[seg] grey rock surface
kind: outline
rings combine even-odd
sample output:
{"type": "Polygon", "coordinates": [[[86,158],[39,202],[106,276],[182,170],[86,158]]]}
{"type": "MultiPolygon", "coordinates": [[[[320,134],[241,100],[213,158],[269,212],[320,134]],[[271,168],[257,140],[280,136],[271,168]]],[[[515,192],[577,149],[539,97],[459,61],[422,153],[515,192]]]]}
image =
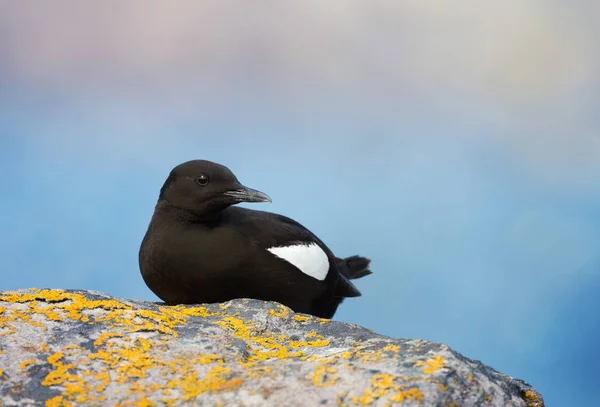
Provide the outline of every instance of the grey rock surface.
{"type": "Polygon", "coordinates": [[[460,355],[445,345],[425,341],[388,338],[358,326],[297,314],[276,303],[242,299],[220,304],[169,307],[156,303],[125,300],[91,291],[31,290],[0,293],[0,406],[45,406],[54,407],[79,405],[136,406],[380,406],[519,406],[540,407],[544,405],[541,395],[524,382],[499,373],[489,367],[460,355]]]}

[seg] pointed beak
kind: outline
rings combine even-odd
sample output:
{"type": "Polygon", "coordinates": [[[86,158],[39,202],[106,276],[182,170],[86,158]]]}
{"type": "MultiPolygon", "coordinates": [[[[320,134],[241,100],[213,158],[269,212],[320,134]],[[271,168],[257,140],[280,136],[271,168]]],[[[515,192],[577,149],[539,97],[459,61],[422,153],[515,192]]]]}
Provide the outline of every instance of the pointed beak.
{"type": "Polygon", "coordinates": [[[238,202],[272,202],[271,198],[266,194],[260,191],[246,187],[240,184],[238,188],[227,191],[223,195],[234,198],[238,202]]]}

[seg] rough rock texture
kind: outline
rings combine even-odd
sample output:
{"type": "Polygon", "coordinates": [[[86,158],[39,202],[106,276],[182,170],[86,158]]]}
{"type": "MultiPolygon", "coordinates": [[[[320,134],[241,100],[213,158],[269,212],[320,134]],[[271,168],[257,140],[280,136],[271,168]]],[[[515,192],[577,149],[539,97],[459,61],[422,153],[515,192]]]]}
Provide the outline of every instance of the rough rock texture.
{"type": "Polygon", "coordinates": [[[361,405],[384,406],[543,406],[542,397],[528,385],[466,358],[443,345],[419,340],[391,339],[357,326],[296,314],[278,304],[252,300],[237,300],[221,304],[169,307],[154,303],[124,300],[89,291],[25,290],[0,293],[0,406],[44,405],[53,407],[74,405],[153,406],[205,405],[210,406],[347,406],[361,405]]]}

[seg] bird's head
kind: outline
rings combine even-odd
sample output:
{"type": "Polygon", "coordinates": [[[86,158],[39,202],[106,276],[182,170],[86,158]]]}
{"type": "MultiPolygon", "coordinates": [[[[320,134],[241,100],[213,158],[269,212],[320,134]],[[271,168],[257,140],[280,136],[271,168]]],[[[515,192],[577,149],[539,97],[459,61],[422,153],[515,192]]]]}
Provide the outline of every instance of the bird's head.
{"type": "Polygon", "coordinates": [[[174,168],[165,182],[160,192],[159,202],[164,201],[175,207],[193,212],[201,215],[215,213],[232,205],[244,202],[271,202],[271,198],[264,193],[247,187],[241,184],[233,173],[225,166],[205,160],[193,160],[181,164],[174,168]]]}

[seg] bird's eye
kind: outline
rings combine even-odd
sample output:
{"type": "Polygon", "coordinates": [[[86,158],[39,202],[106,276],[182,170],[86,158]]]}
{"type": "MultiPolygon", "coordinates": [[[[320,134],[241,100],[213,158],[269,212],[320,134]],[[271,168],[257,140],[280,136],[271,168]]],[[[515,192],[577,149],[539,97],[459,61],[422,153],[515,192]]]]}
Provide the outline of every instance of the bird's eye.
{"type": "Polygon", "coordinates": [[[196,182],[200,185],[204,186],[208,184],[209,182],[209,178],[207,175],[203,174],[200,175],[200,176],[196,178],[196,182]]]}

